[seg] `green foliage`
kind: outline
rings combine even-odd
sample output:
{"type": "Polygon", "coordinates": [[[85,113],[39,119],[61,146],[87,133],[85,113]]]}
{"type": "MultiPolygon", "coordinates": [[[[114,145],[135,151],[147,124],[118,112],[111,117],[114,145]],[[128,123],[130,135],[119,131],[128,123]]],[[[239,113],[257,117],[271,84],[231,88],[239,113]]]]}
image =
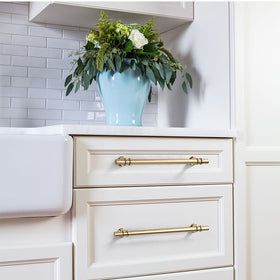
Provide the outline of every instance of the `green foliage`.
{"type": "MultiPolygon", "coordinates": [[[[153,83],[160,86],[163,90],[166,86],[171,91],[177,76],[177,71],[182,72],[183,81],[182,88],[187,94],[188,89],[192,87],[192,79],[190,74],[184,71],[183,66],[175,60],[171,52],[164,48],[163,42],[159,38],[159,33],[154,30],[154,19],[142,25],[136,24],[125,24],[118,20],[112,21],[104,12],[100,12],[100,17],[95,27],[91,29],[87,37],[86,45],[78,51],[78,57],[74,60],[72,73],[66,77],[65,83],[66,91],[66,95],[70,94],[72,91],[77,92],[82,86],[86,91],[92,82],[98,78],[98,74],[103,71],[122,72],[129,68],[135,71],[139,71],[149,79],[153,83]],[[136,33],[137,38],[132,36],[136,33]]],[[[151,99],[151,91],[148,98],[151,99]]]]}
{"type": "Polygon", "coordinates": [[[147,22],[147,23],[143,25],[138,28],[140,32],[144,34],[144,35],[148,40],[150,42],[154,42],[158,40],[159,39],[159,35],[158,33],[154,31],[154,27],[155,23],[154,19],[152,19],[147,22]]]}
{"type": "Polygon", "coordinates": [[[104,64],[106,61],[106,53],[110,46],[110,44],[108,43],[103,43],[97,52],[96,57],[96,67],[98,71],[102,72],[103,70],[104,64]]]}

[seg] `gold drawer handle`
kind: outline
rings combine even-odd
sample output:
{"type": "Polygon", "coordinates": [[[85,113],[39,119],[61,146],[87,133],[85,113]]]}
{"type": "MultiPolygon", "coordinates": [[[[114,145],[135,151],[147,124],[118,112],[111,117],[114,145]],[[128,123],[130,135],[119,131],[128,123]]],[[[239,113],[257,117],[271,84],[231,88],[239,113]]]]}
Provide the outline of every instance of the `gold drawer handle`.
{"type": "Polygon", "coordinates": [[[207,159],[192,157],[185,159],[137,159],[127,158],[123,156],[121,156],[115,160],[115,164],[121,167],[126,166],[144,164],[183,164],[194,165],[209,164],[209,160],[207,159]]]}
{"type": "Polygon", "coordinates": [[[189,232],[194,233],[196,232],[209,231],[209,226],[203,226],[195,224],[192,224],[192,225],[188,227],[170,228],[155,229],[141,230],[127,230],[123,228],[121,228],[114,232],[114,236],[117,237],[124,237],[136,235],[156,234],[176,233],[189,232]]]}

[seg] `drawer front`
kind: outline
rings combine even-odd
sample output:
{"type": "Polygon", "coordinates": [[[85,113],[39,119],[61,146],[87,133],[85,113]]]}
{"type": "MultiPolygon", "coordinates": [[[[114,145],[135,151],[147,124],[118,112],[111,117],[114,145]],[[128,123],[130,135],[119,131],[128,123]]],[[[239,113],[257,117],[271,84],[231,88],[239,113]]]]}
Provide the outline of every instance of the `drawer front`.
{"type": "Polygon", "coordinates": [[[217,183],[231,183],[233,179],[232,170],[232,139],[216,139],[174,138],[130,137],[75,137],[75,187],[104,186],[123,186],[128,185],[132,186],[149,185],[167,185],[217,183]],[[114,161],[121,156],[132,159],[141,160],[157,159],[161,162],[154,164],[133,164],[129,166],[118,166],[114,161]],[[191,157],[209,159],[209,164],[191,165],[179,163],[173,164],[168,163],[162,164],[162,160],[183,160],[191,158],[191,157]]]}
{"type": "Polygon", "coordinates": [[[181,273],[166,274],[158,275],[146,276],[140,277],[126,278],[126,280],[232,280],[234,279],[233,272],[233,268],[222,268],[220,269],[213,269],[209,270],[197,271],[181,273]]]}
{"type": "Polygon", "coordinates": [[[231,195],[232,189],[230,185],[211,186],[207,187],[199,186],[187,186],[118,188],[88,189],[75,190],[75,197],[73,213],[74,230],[73,234],[75,246],[76,279],[100,279],[128,277],[193,270],[232,265],[233,261],[232,212],[232,199],[231,195]],[[114,234],[120,227],[129,230],[143,230],[160,229],[160,233],[154,234],[135,235],[123,237],[115,237],[114,234]],[[209,226],[209,231],[195,232],[161,233],[172,228],[177,230],[183,227],[188,227],[193,224],[209,226]]]}

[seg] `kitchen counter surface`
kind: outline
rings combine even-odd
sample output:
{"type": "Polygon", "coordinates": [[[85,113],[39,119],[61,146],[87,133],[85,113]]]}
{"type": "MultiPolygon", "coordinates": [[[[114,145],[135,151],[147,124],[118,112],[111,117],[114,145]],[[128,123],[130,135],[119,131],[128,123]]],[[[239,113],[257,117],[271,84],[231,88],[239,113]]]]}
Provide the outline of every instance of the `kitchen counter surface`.
{"type": "Polygon", "coordinates": [[[40,135],[45,134],[49,135],[53,134],[78,135],[98,135],[133,136],[144,136],[159,137],[157,136],[166,137],[208,137],[227,138],[231,138],[236,136],[236,131],[232,130],[211,130],[197,129],[183,128],[149,127],[132,127],[110,126],[88,125],[54,125],[56,126],[51,126],[32,128],[6,128],[4,127],[0,128],[0,134],[36,134],[40,135]]]}

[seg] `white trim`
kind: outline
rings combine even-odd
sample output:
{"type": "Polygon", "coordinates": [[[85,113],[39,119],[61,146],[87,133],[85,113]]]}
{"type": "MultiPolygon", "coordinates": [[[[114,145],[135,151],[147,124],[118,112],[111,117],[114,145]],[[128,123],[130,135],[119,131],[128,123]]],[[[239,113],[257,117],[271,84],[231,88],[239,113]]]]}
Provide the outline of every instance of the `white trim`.
{"type": "Polygon", "coordinates": [[[229,55],[229,68],[230,78],[229,76],[230,86],[229,90],[230,94],[230,130],[235,130],[236,128],[236,101],[235,94],[236,96],[235,79],[235,8],[234,10],[235,3],[233,2],[229,2],[229,55]]]}
{"type": "Polygon", "coordinates": [[[244,23],[245,18],[244,15],[245,5],[247,4],[237,2],[239,3],[234,3],[234,41],[235,57],[234,61],[235,65],[235,93],[236,91],[235,101],[238,105],[236,108],[236,125],[238,128],[238,135],[234,147],[235,147],[234,154],[234,202],[234,229],[235,251],[235,280],[247,280],[247,230],[246,226],[247,222],[247,212],[246,169],[245,159],[246,155],[245,150],[246,146],[245,137],[246,125],[245,118],[246,114],[245,109],[244,64],[244,40],[245,36],[244,23]]]}

